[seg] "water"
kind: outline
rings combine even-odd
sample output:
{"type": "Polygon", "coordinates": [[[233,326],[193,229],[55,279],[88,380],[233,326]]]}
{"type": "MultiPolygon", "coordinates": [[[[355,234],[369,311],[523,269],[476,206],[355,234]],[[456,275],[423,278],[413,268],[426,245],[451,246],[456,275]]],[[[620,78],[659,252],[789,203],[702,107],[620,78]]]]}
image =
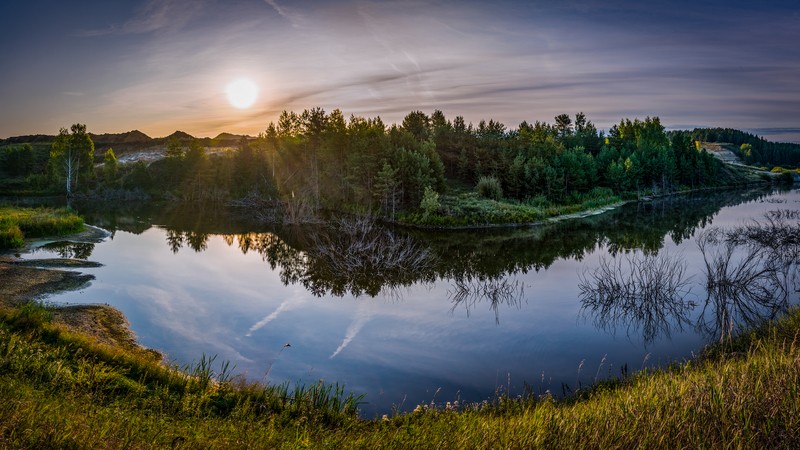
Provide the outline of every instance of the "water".
{"type": "Polygon", "coordinates": [[[361,413],[368,418],[396,409],[411,410],[419,403],[490,400],[497,392],[523,395],[526,389],[557,394],[600,378],[685,359],[719,336],[720,328],[696,326],[714,317],[706,307],[704,264],[694,237],[708,227],[732,227],[776,209],[800,210],[800,191],[777,192],[753,190],[724,192],[628,205],[603,215],[524,229],[441,232],[373,228],[366,237],[316,228],[269,228],[208,208],[143,208],[122,213],[79,208],[89,222],[113,231],[113,237],[92,247],[52,246],[22,257],[79,256],[105,264],[100,268],[83,270],[97,276],[89,288],[56,295],[49,300],[62,303],[108,303],[123,311],[142,345],[163,351],[169,360],[179,364],[195,362],[204,354],[227,360],[250,379],[293,383],[340,382],[350,391],[367,394],[361,413]],[[686,265],[688,293],[677,308],[658,311],[648,324],[639,314],[613,309],[612,319],[583,304],[579,282],[589,279],[601,260],[626,257],[670,257],[686,265]],[[413,264],[385,267],[386,244],[392,238],[395,251],[417,251],[413,264]],[[378,252],[363,251],[347,266],[341,253],[370,238],[385,245],[378,252]],[[374,263],[361,264],[377,254],[374,263]]]}

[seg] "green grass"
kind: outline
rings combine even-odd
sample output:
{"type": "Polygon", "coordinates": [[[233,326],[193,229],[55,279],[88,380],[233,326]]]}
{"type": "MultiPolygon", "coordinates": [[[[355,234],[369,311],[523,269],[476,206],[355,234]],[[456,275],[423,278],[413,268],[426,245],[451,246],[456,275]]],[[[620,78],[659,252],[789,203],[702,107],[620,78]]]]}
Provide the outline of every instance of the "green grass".
{"type": "Polygon", "coordinates": [[[499,200],[485,198],[474,192],[451,195],[441,195],[440,200],[441,206],[434,214],[427,214],[416,212],[399,215],[398,222],[407,224],[443,227],[499,225],[514,224],[527,224],[558,216],[586,211],[620,202],[621,198],[607,189],[598,188],[589,193],[573,196],[563,204],[552,203],[543,197],[536,197],[525,202],[511,201],[503,199],[499,200]]]}
{"type": "Polygon", "coordinates": [[[565,399],[533,395],[515,398],[500,396],[492,402],[434,407],[421,405],[417,411],[374,420],[357,419],[355,409],[359,397],[345,396],[341,388],[322,383],[308,387],[269,386],[249,383],[231,375],[229,367],[204,357],[197,364],[180,369],[162,366],[150,353],[112,349],[51,322],[48,310],[30,305],[0,312],[0,447],[9,448],[300,448],[796,448],[800,443],[800,349],[797,341],[800,330],[800,311],[708,349],[698,359],[659,371],[653,371],[603,383],[565,399]]]}
{"type": "Polygon", "coordinates": [[[0,248],[14,248],[22,246],[25,238],[29,238],[64,235],[81,231],[84,226],[83,219],[64,208],[57,209],[49,208],[32,208],[0,207],[0,248]]]}

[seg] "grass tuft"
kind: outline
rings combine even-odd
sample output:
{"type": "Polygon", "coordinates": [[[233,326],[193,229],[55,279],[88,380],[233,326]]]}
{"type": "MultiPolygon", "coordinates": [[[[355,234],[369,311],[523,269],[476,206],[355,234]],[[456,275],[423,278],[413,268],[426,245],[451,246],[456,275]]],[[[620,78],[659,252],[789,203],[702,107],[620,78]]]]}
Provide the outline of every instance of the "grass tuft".
{"type": "Polygon", "coordinates": [[[0,207],[0,248],[16,248],[24,245],[24,238],[32,238],[50,236],[60,236],[81,231],[84,226],[83,219],[71,212],[65,208],[56,209],[52,208],[30,208],[0,207]]]}

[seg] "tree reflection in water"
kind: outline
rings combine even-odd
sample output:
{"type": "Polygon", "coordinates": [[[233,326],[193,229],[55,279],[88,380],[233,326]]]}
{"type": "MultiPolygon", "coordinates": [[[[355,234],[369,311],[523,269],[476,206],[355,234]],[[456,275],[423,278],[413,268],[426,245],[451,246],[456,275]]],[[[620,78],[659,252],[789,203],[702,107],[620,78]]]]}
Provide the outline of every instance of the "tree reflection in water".
{"type": "Polygon", "coordinates": [[[95,248],[95,244],[90,242],[80,242],[58,241],[43,245],[33,251],[44,250],[53,251],[62,258],[70,258],[86,260],[90,257],[95,248]]]}
{"type": "MultiPolygon", "coordinates": [[[[696,322],[697,329],[708,336],[722,339],[733,334],[735,327],[755,325],[775,317],[789,308],[800,290],[800,211],[769,211],[763,218],[732,229],[710,228],[698,234],[696,241],[703,257],[706,299],[696,322]]],[[[689,316],[696,304],[687,298],[690,292],[685,263],[665,252],[643,255],[635,252],[609,260],[602,258],[598,267],[583,274],[579,286],[583,313],[594,316],[594,322],[599,328],[612,331],[625,326],[629,335],[640,330],[646,345],[661,335],[669,337],[672,329],[680,329],[691,322],[689,316]]]]}
{"type": "Polygon", "coordinates": [[[503,305],[520,308],[522,303],[525,299],[524,294],[524,283],[518,280],[512,280],[508,277],[503,276],[481,277],[466,273],[453,279],[453,286],[448,291],[448,296],[453,304],[451,313],[460,305],[464,306],[468,317],[472,308],[484,301],[489,301],[489,308],[494,312],[496,324],[499,324],[499,306],[503,305]]]}
{"type": "Polygon", "coordinates": [[[800,226],[797,222],[800,211],[769,211],[761,221],[753,221],[745,225],[729,230],[714,228],[701,233],[697,239],[705,264],[707,298],[698,326],[702,331],[711,336],[719,335],[721,339],[731,334],[736,325],[754,325],[766,320],[774,318],[790,306],[793,294],[798,292],[798,270],[800,262],[800,226]]]}
{"type": "Polygon", "coordinates": [[[690,323],[689,314],[697,304],[687,298],[690,293],[690,277],[686,277],[686,264],[680,255],[673,255],[663,252],[656,254],[643,254],[637,251],[613,258],[601,258],[598,267],[593,270],[584,272],[580,277],[579,286],[583,314],[594,316],[594,323],[599,328],[613,332],[619,327],[625,327],[629,336],[640,331],[646,345],[661,336],[670,337],[673,329],[683,330],[683,326],[690,323]]]}
{"type": "Polygon", "coordinates": [[[331,281],[330,290],[337,295],[347,292],[357,295],[364,293],[375,296],[385,287],[393,288],[399,286],[409,285],[425,279],[435,260],[430,249],[420,244],[409,236],[398,234],[384,227],[377,227],[373,221],[368,219],[338,219],[332,227],[310,235],[311,245],[307,252],[311,264],[309,268],[317,277],[331,281]]]}
{"type": "Polygon", "coordinates": [[[396,296],[399,287],[411,285],[418,282],[433,281],[433,265],[436,259],[429,248],[421,245],[415,239],[375,225],[372,221],[363,219],[351,220],[341,219],[329,227],[318,227],[314,229],[304,229],[299,240],[303,241],[293,246],[274,233],[248,233],[236,235],[242,252],[257,251],[272,269],[280,268],[280,279],[285,285],[299,283],[316,296],[332,295],[341,296],[348,294],[359,296],[364,294],[375,296],[383,291],[396,296]]]}
{"type": "MultiPolygon", "coordinates": [[[[501,305],[519,308],[526,294],[516,275],[547,269],[559,259],[579,260],[601,248],[620,257],[618,261],[607,261],[591,275],[585,272],[583,282],[586,292],[581,298],[584,316],[593,315],[597,326],[612,331],[623,326],[630,333],[641,332],[646,341],[670,334],[696,319],[698,311],[682,292],[683,282],[671,285],[663,271],[673,274],[680,268],[658,259],[667,236],[676,244],[689,239],[711,223],[720,209],[768,197],[772,191],[753,190],[673,197],[623,207],[616,211],[583,219],[510,230],[473,230],[450,232],[385,227],[367,220],[352,219],[335,221],[329,226],[270,226],[268,232],[248,232],[263,227],[236,221],[226,211],[200,208],[165,209],[130,217],[95,217],[97,221],[137,233],[143,232],[140,216],[154,216],[153,223],[164,223],[166,242],[173,253],[186,246],[196,251],[206,251],[210,236],[220,235],[229,246],[238,246],[243,253],[256,251],[284,283],[302,285],[315,296],[383,295],[398,301],[407,287],[441,281],[449,284],[448,297],[454,309],[463,306],[469,315],[479,302],[486,301],[498,322],[501,305]],[[595,278],[614,280],[618,284],[598,287],[607,293],[592,292],[591,281],[595,278]],[[631,267],[642,266],[638,273],[628,272],[631,267]],[[632,286],[638,276],[640,288],[632,286]]],[[[748,224],[726,239],[736,243],[752,242],[769,249],[775,267],[786,292],[795,284],[798,230],[785,227],[789,221],[798,221],[797,213],[774,212],[759,224],[748,224]]],[[[715,298],[708,297],[706,317],[713,316],[715,298]]],[[[710,318],[705,331],[712,332],[715,320],[710,318]]],[[[706,247],[708,252],[719,245],[709,243],[706,247]]],[[[731,311],[723,313],[730,323],[731,311]]],[[[709,264],[714,259],[709,252],[709,264]]]]}

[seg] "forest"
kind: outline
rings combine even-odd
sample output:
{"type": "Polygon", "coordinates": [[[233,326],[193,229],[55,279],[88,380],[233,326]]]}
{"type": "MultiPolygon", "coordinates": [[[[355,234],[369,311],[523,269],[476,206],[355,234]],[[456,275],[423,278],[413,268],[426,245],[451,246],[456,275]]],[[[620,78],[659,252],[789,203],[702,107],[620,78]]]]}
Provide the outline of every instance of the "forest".
{"type": "MultiPolygon", "coordinates": [[[[119,164],[111,147],[98,155],[84,124],[62,130],[49,147],[41,143],[0,146],[0,169],[9,175],[2,190],[48,190],[100,199],[155,198],[179,201],[212,201],[240,206],[268,219],[294,223],[313,221],[324,211],[355,212],[398,222],[445,226],[499,223],[528,223],[556,215],[588,209],[632,198],[748,182],[747,176],[723,164],[699,146],[699,139],[720,139],[721,131],[666,131],[658,117],[621,121],[604,134],[582,113],[557,115],[552,122],[523,122],[514,130],[495,120],[468,123],[460,116],[451,120],[438,110],[429,115],[417,110],[406,115],[400,124],[386,125],[380,118],[346,117],[341,111],[312,108],[299,113],[285,111],[256,138],[242,137],[233,149],[212,152],[207,143],[178,132],[166,142],[165,158],[149,163],[119,164]]],[[[750,160],[774,156],[769,145],[756,139],[750,146],[750,160]]],[[[799,153],[787,151],[781,162],[799,153]]],[[[748,135],[732,133],[737,142],[748,135]]]]}
{"type": "Polygon", "coordinates": [[[745,163],[770,167],[774,166],[795,167],[800,166],[800,144],[771,142],[752,134],[735,129],[725,128],[710,128],[708,129],[694,129],[691,134],[693,139],[710,142],[721,142],[734,144],[738,151],[738,155],[745,163]]]}

